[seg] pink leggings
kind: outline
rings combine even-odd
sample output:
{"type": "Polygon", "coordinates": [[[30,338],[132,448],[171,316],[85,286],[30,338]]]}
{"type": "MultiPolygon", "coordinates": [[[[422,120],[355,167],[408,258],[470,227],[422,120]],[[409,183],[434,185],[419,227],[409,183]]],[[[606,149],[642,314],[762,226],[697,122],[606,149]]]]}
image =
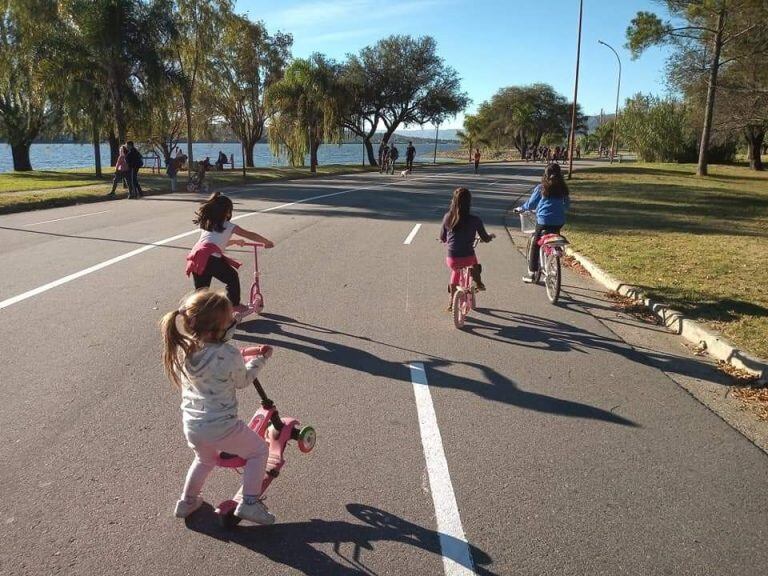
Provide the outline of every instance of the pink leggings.
{"type": "Polygon", "coordinates": [[[242,421],[238,421],[235,428],[224,437],[215,441],[210,441],[200,438],[195,433],[188,433],[187,438],[188,442],[195,452],[195,458],[188,472],[183,492],[182,498],[192,499],[200,494],[207,478],[216,465],[218,452],[222,451],[239,456],[247,461],[243,472],[242,481],[243,494],[250,496],[260,496],[269,452],[267,444],[257,433],[252,430],[242,421]]]}
{"type": "Polygon", "coordinates": [[[452,270],[450,280],[450,285],[460,285],[460,269],[478,264],[477,258],[474,256],[458,257],[446,257],[446,265],[452,270]]]}

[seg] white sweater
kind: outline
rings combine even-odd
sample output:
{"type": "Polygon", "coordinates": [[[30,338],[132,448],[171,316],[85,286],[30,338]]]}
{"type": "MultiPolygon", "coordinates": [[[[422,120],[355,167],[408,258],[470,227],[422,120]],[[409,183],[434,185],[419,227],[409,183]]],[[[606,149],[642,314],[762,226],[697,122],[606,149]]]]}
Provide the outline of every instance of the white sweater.
{"type": "Polygon", "coordinates": [[[249,386],[265,363],[265,358],[255,358],[246,363],[238,349],[229,343],[210,343],[187,358],[184,364],[184,372],[181,376],[183,421],[185,433],[192,432],[197,436],[213,441],[227,434],[237,423],[238,404],[235,391],[249,386]]]}

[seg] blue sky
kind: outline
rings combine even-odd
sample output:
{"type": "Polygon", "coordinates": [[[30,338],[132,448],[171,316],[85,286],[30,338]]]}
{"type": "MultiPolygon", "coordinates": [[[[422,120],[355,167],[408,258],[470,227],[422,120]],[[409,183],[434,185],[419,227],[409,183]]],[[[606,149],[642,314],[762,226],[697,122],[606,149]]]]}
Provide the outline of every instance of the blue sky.
{"type": "MultiPolygon", "coordinates": [[[[468,113],[504,86],[548,82],[571,100],[573,96],[578,10],[578,0],[237,0],[236,9],[254,20],[263,20],[270,31],[282,30],[294,35],[293,56],[305,56],[317,50],[339,60],[390,34],[431,35],[437,40],[440,55],[460,73],[463,87],[473,100],[468,113]]],[[[616,58],[609,49],[598,44],[599,39],[613,45],[622,59],[622,99],[639,91],[662,94],[667,92],[664,80],[665,51],[661,49],[650,49],[634,62],[624,47],[626,28],[637,10],[659,11],[659,4],[650,0],[584,0],[584,16],[579,93],[579,102],[587,114],[611,113],[615,106],[617,71],[616,58]]],[[[460,115],[445,127],[460,127],[462,120],[460,115]]]]}

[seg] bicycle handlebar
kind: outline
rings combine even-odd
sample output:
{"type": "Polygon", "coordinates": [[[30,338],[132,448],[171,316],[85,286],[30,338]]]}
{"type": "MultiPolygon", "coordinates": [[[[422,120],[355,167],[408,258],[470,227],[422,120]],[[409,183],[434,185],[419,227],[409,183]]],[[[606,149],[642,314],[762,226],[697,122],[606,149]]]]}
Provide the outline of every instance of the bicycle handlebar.
{"type": "Polygon", "coordinates": [[[242,246],[249,246],[265,248],[267,246],[263,243],[257,242],[244,242],[243,241],[242,246]]]}

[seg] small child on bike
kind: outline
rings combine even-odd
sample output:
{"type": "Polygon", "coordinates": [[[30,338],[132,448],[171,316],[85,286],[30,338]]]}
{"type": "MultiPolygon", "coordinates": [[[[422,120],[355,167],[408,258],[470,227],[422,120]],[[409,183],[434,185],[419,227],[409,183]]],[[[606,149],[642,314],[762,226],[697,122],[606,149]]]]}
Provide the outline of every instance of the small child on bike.
{"type": "Polygon", "coordinates": [[[559,234],[566,220],[566,212],[570,205],[570,199],[569,190],[562,174],[560,164],[552,163],[547,166],[543,174],[542,182],[534,188],[530,198],[521,206],[515,209],[515,212],[536,211],[536,226],[528,256],[528,273],[522,280],[527,283],[532,283],[535,275],[539,268],[539,251],[538,240],[545,234],[559,234]]]}
{"type": "Polygon", "coordinates": [[[242,498],[234,512],[235,516],[261,524],[272,524],[276,520],[261,501],[261,489],[268,458],[268,444],[238,417],[236,390],[249,386],[272,353],[271,346],[260,346],[257,355],[246,363],[238,349],[229,343],[234,331],[231,303],[222,293],[203,288],[186,297],[180,307],[164,316],[161,322],[161,331],[164,343],[164,369],[170,381],[181,390],[184,436],[196,455],[187,474],[181,498],[177,502],[174,513],[175,517],[186,518],[203,504],[201,492],[207,478],[216,465],[219,452],[234,454],[246,460],[242,480],[242,498]]]}
{"type": "Polygon", "coordinates": [[[243,240],[239,239],[232,240],[230,236],[234,234],[255,242],[263,243],[266,248],[272,248],[274,243],[259,234],[244,229],[231,222],[233,204],[230,198],[215,192],[199,209],[193,222],[199,225],[202,231],[199,239],[187,257],[186,273],[193,276],[195,289],[209,287],[213,277],[225,284],[228,297],[236,312],[244,312],[247,308],[241,304],[239,276],[236,269],[241,264],[225,255],[226,247],[230,245],[243,245],[243,240]]]}
{"type": "Polygon", "coordinates": [[[476,290],[481,291],[486,289],[481,279],[481,272],[482,268],[477,259],[474,248],[475,240],[477,236],[484,242],[489,242],[496,236],[487,233],[480,218],[470,213],[471,203],[471,193],[467,188],[459,187],[454,190],[449,210],[443,218],[440,236],[440,241],[447,245],[446,265],[452,270],[448,287],[449,297],[448,311],[452,309],[453,294],[460,281],[460,272],[462,268],[471,266],[471,276],[476,290]]]}

